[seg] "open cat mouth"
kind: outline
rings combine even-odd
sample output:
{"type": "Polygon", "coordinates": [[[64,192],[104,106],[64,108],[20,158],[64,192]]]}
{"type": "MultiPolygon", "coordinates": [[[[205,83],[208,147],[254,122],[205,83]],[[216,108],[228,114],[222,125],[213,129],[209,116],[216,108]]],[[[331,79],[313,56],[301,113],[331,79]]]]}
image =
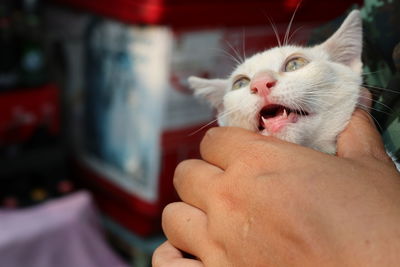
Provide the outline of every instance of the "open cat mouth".
{"type": "Polygon", "coordinates": [[[264,132],[265,130],[269,133],[275,133],[282,129],[286,125],[289,123],[296,123],[300,117],[309,115],[308,111],[301,110],[297,110],[293,109],[277,104],[269,104],[262,108],[259,114],[259,124],[258,128],[260,132],[264,132]]]}

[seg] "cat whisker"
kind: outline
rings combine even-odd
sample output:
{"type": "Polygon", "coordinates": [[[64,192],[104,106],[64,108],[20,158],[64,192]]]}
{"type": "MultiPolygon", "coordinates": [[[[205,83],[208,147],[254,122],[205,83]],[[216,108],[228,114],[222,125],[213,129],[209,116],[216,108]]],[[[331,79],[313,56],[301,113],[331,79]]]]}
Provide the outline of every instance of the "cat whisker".
{"type": "Polygon", "coordinates": [[[301,103],[295,103],[295,102],[293,103],[295,107],[295,109],[300,111],[302,114],[306,114],[308,113],[301,104],[303,104],[304,106],[305,103],[301,101],[299,102],[301,103]]]}
{"type": "Polygon", "coordinates": [[[318,98],[318,94],[317,96],[316,94],[317,98],[311,97],[313,98],[309,98],[307,97],[306,99],[302,98],[298,98],[294,101],[297,102],[299,102],[305,105],[306,106],[314,106],[320,108],[324,108],[322,107],[332,105],[332,103],[326,100],[320,99],[318,98]]]}
{"type": "Polygon", "coordinates": [[[242,58],[237,50],[230,42],[226,40],[226,44],[230,47],[235,54],[239,60],[239,61],[241,65],[244,61],[244,58],[242,58]]]}
{"type": "Polygon", "coordinates": [[[207,127],[214,123],[218,121],[218,119],[221,119],[239,110],[241,107],[243,103],[244,99],[242,98],[240,102],[235,106],[231,108],[220,113],[217,118],[211,121],[200,127],[200,128],[193,132],[188,135],[188,136],[192,136],[196,134],[207,127]]]}
{"type": "Polygon", "coordinates": [[[289,44],[294,36],[299,30],[303,28],[303,26],[298,27],[296,30],[293,31],[291,35],[290,35],[288,40],[287,43],[288,44],[289,44]]]}
{"type": "Polygon", "coordinates": [[[217,116],[221,119],[239,110],[241,108],[239,107],[233,107],[235,108],[231,108],[230,110],[225,111],[218,115],[220,116],[217,116]]]}
{"type": "MultiPolygon", "coordinates": [[[[329,81],[327,82],[316,83],[308,84],[303,84],[304,87],[307,87],[307,92],[312,92],[320,90],[321,91],[325,89],[325,87],[331,87],[332,85],[333,84],[329,81]]],[[[349,86],[362,86],[357,83],[349,82],[346,83],[342,83],[340,86],[340,87],[349,86]]],[[[335,87],[337,87],[336,85],[335,87]]]]}
{"type": "MultiPolygon", "coordinates": [[[[315,91],[313,92],[306,92],[304,93],[307,97],[311,97],[328,96],[337,96],[333,93],[323,93],[315,91]]],[[[390,111],[392,111],[394,110],[387,105],[379,101],[369,97],[365,96],[359,96],[359,98],[366,99],[367,99],[378,105],[383,107],[390,111]]],[[[314,102],[314,99],[313,100],[314,102]]]]}
{"type": "Polygon", "coordinates": [[[383,111],[379,109],[373,107],[369,107],[365,105],[361,104],[358,104],[358,106],[363,106],[361,107],[369,108],[369,109],[377,112],[382,113],[389,116],[396,113],[393,112],[391,113],[383,111]]]}
{"type": "MultiPolygon", "coordinates": [[[[393,109],[391,108],[387,105],[379,101],[369,97],[365,96],[359,96],[359,98],[367,99],[375,103],[376,107],[371,107],[372,110],[383,113],[387,115],[389,115],[393,114],[393,109]],[[385,110],[379,109],[377,108],[380,107],[381,107],[386,109],[390,111],[390,113],[383,111],[385,110]]],[[[309,104],[315,103],[315,101],[322,101],[317,97],[324,96],[335,96],[335,93],[330,93],[314,91],[310,92],[311,91],[308,91],[304,93],[307,97],[313,97],[312,101],[310,98],[310,102],[309,104]]],[[[325,104],[329,104],[328,102],[325,104]]]]}
{"type": "Polygon", "coordinates": [[[378,105],[382,106],[392,112],[393,112],[393,109],[387,105],[377,100],[375,100],[369,97],[363,96],[359,96],[360,98],[367,99],[377,104],[378,105]]]}
{"type": "MultiPolygon", "coordinates": [[[[333,78],[329,79],[325,79],[324,81],[309,83],[304,83],[301,85],[312,88],[317,87],[322,87],[327,86],[332,84],[330,83],[337,81],[337,79],[336,78],[333,78]]],[[[358,83],[354,82],[345,82],[341,84],[344,85],[358,85],[358,83]]]]}
{"type": "Polygon", "coordinates": [[[268,19],[272,29],[275,35],[278,45],[278,47],[282,47],[282,43],[281,42],[280,37],[275,24],[272,19],[268,16],[267,15],[267,19],[268,19]]]}
{"type": "Polygon", "coordinates": [[[357,106],[361,107],[364,111],[368,113],[371,118],[375,121],[375,123],[379,128],[382,133],[383,129],[382,127],[376,118],[372,115],[370,111],[370,107],[360,104],[357,106]]]}
{"type": "Polygon", "coordinates": [[[371,107],[360,104],[357,105],[357,106],[362,109],[369,114],[370,117],[374,120],[376,125],[378,126],[381,131],[382,131],[382,127],[377,119],[372,115],[371,110],[372,110],[386,114],[388,113],[381,111],[374,108],[371,108],[371,107]]]}
{"type": "Polygon", "coordinates": [[[308,114],[308,112],[300,105],[297,106],[299,107],[302,114],[308,114]]]}
{"type": "Polygon", "coordinates": [[[386,88],[375,86],[364,84],[361,85],[364,86],[371,90],[380,91],[388,92],[398,94],[400,94],[400,91],[397,91],[386,88]]]}
{"type": "MultiPolygon", "coordinates": [[[[382,72],[384,70],[375,70],[377,71],[365,72],[360,73],[360,75],[364,76],[378,73],[382,72]]],[[[351,75],[347,76],[346,75],[343,77],[351,77],[351,75]]]]}
{"type": "Polygon", "coordinates": [[[245,98],[241,98],[238,104],[233,107],[232,107],[220,113],[223,115],[226,113],[230,113],[235,111],[241,108],[243,103],[244,100],[245,102],[245,98]]]}
{"type": "Polygon", "coordinates": [[[217,48],[214,49],[216,50],[223,53],[223,54],[227,56],[232,60],[238,65],[242,64],[241,63],[241,61],[235,57],[235,56],[223,49],[217,48]]]}
{"type": "Polygon", "coordinates": [[[366,72],[361,73],[361,75],[368,75],[378,73],[384,71],[382,70],[376,70],[378,71],[366,72]]]}
{"type": "Polygon", "coordinates": [[[294,11],[287,28],[285,33],[283,45],[284,44],[285,46],[288,45],[288,40],[290,31],[294,18],[299,7],[301,3],[301,1],[299,1],[294,11]]]}
{"type": "Polygon", "coordinates": [[[196,134],[204,129],[209,126],[218,121],[218,119],[227,116],[231,113],[238,109],[237,107],[235,110],[225,111],[220,114],[219,118],[218,118],[215,119],[211,121],[200,127],[200,128],[193,132],[188,135],[188,136],[192,136],[196,134]]]}
{"type": "Polygon", "coordinates": [[[243,28],[242,44],[243,54],[243,59],[245,60],[247,58],[246,53],[245,38],[245,28],[243,28]]]}
{"type": "MultiPolygon", "coordinates": [[[[357,104],[358,106],[362,106],[364,108],[362,109],[368,108],[371,110],[387,115],[391,115],[395,114],[391,108],[378,101],[368,98],[369,99],[379,104],[381,104],[387,108],[391,111],[390,113],[374,107],[368,107],[365,105],[361,104],[357,104]]],[[[321,105],[322,106],[326,105],[330,105],[333,104],[328,101],[326,101],[319,99],[312,99],[309,104],[308,102],[301,99],[298,99],[296,100],[307,105],[315,105],[316,103],[321,105]]],[[[334,95],[333,93],[332,95],[334,95]]]]}
{"type": "MultiPolygon", "coordinates": [[[[328,96],[328,97],[331,96],[336,98],[337,95],[334,93],[326,92],[320,93],[322,92],[311,92],[307,91],[309,92],[303,92],[303,94],[302,95],[306,97],[313,97],[328,96]]],[[[351,96],[353,95],[349,93],[347,96],[351,96]]]]}
{"type": "Polygon", "coordinates": [[[193,132],[189,134],[188,135],[188,136],[192,136],[198,133],[207,127],[211,125],[216,122],[217,122],[218,119],[215,119],[206,124],[200,127],[200,128],[193,132]]]}

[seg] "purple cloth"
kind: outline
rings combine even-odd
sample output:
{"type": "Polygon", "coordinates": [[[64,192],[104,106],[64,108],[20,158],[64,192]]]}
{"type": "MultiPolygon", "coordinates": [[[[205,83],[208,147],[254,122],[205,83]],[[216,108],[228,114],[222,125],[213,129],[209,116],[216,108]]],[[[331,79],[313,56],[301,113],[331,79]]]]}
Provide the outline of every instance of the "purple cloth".
{"type": "Polygon", "coordinates": [[[93,206],[91,196],[86,192],[78,192],[63,198],[51,201],[35,207],[18,210],[0,210],[0,267],[11,267],[123,267],[127,266],[110,250],[103,238],[98,221],[96,210],[93,206]]]}

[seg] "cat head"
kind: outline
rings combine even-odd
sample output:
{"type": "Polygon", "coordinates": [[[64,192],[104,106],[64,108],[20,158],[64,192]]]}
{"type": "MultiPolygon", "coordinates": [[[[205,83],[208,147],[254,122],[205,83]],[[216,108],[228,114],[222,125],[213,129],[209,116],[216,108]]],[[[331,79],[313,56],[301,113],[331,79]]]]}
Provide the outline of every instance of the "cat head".
{"type": "Polygon", "coordinates": [[[336,152],[336,138],[339,132],[343,130],[355,108],[360,91],[362,64],[361,60],[362,42],[362,23],[360,18],[359,11],[352,11],[334,34],[322,44],[311,47],[294,46],[290,45],[277,47],[258,53],[247,59],[235,69],[227,79],[205,79],[194,77],[189,78],[190,85],[195,91],[195,95],[207,99],[218,112],[218,123],[222,126],[235,126],[258,132],[292,142],[311,147],[324,152],[331,153],[336,152]]]}

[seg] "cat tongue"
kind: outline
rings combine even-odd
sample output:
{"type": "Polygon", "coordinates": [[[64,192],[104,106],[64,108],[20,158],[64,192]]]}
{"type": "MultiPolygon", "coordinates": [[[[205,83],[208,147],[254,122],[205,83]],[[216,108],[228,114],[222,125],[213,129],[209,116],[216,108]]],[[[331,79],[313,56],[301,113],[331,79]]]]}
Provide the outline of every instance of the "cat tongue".
{"type": "Polygon", "coordinates": [[[263,117],[261,117],[263,126],[268,133],[275,133],[279,131],[288,123],[292,121],[293,117],[292,113],[291,112],[288,116],[286,109],[282,109],[284,110],[280,112],[275,116],[267,119],[263,117]]]}

